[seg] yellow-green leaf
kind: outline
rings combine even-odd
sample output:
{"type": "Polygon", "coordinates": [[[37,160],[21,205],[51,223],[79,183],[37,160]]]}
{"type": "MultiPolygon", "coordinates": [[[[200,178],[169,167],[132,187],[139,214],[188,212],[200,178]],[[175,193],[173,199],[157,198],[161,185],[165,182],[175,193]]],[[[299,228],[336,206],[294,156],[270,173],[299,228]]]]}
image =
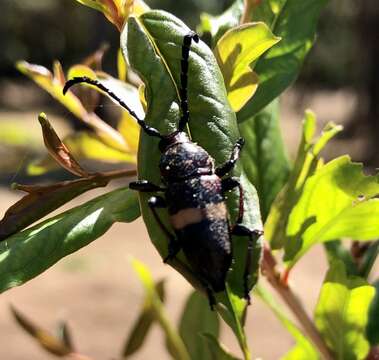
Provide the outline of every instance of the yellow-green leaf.
{"type": "Polygon", "coordinates": [[[334,353],[336,360],[353,360],[364,359],[369,350],[369,343],[365,337],[365,330],[368,320],[368,310],[375,293],[374,287],[369,285],[363,278],[352,276],[347,276],[343,262],[337,260],[331,263],[331,267],[328,272],[321,290],[320,297],[315,312],[315,323],[326,343],[330,347],[334,353]]]}
{"type": "Polygon", "coordinates": [[[65,138],[64,142],[70,151],[70,153],[78,159],[87,159],[112,163],[125,162],[136,163],[136,148],[128,152],[123,152],[108,146],[101,141],[95,134],[87,132],[79,132],[65,138]]]}
{"type": "Polygon", "coordinates": [[[65,97],[62,92],[64,84],[61,83],[60,79],[54,77],[52,73],[46,68],[42,66],[31,64],[25,61],[17,62],[16,66],[19,71],[30,78],[51,95],[60,102],[67,108],[76,116],[81,119],[86,113],[86,112],[79,99],[71,92],[68,92],[65,97]]]}
{"type": "Polygon", "coordinates": [[[362,241],[373,240],[379,238],[379,201],[376,197],[379,193],[379,175],[373,176],[365,176],[362,171],[362,164],[352,163],[348,156],[342,156],[328,163],[317,170],[315,174],[307,179],[300,197],[292,210],[288,220],[286,231],[285,259],[290,267],[297,261],[313,244],[342,238],[351,238],[362,241]]]}
{"type": "Polygon", "coordinates": [[[262,22],[241,25],[226,32],[218,42],[215,51],[216,58],[223,74],[229,100],[235,112],[239,111],[253,95],[258,85],[258,78],[252,69],[255,61],[267,50],[277,43],[281,39],[274,36],[268,27],[262,22]]]}

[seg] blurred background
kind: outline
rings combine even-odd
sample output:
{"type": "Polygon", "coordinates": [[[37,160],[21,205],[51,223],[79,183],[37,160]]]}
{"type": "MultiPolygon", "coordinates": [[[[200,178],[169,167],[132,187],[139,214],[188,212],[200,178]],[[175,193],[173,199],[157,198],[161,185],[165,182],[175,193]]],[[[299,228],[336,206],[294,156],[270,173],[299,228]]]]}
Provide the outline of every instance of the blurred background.
{"type": "MultiPolygon", "coordinates": [[[[79,348],[97,359],[109,359],[116,355],[134,318],[142,296],[142,291],[128,263],[128,253],[147,263],[157,277],[168,277],[168,303],[174,319],[178,317],[189,288],[185,281],[162,264],[149,242],[141,220],[129,225],[117,225],[105,236],[86,248],[62,261],[41,276],[22,287],[5,293],[0,299],[0,359],[49,359],[42,351],[15,326],[9,314],[8,306],[10,302],[47,327],[52,327],[55,320],[66,318],[73,326],[79,348]]],[[[0,20],[0,215],[21,196],[9,190],[11,182],[36,183],[40,179],[28,177],[23,170],[28,161],[45,152],[37,118],[38,112],[45,111],[53,121],[56,129],[61,136],[74,124],[71,114],[31,81],[17,71],[14,65],[17,60],[24,60],[50,68],[54,59],[59,59],[65,69],[83,59],[105,42],[111,45],[105,56],[103,69],[112,74],[116,74],[116,57],[119,40],[119,33],[100,13],[80,5],[75,0],[1,0],[0,20]],[[14,132],[8,130],[16,124],[14,132]]],[[[281,124],[290,155],[294,153],[300,133],[300,122],[306,107],[314,110],[319,119],[320,126],[330,120],[344,125],[345,130],[328,148],[326,159],[348,152],[355,161],[363,161],[369,171],[378,167],[379,109],[379,34],[378,30],[379,8],[377,0],[331,0],[320,19],[317,42],[307,59],[297,83],[282,96],[281,103],[282,115],[281,124]]],[[[267,310],[258,303],[252,306],[248,327],[254,353],[266,359],[276,359],[291,346],[292,340],[267,310]],[[274,333],[277,349],[270,345],[274,333]]],[[[218,15],[231,1],[211,0],[145,0],[150,7],[165,9],[175,14],[195,29],[202,11],[218,15]]],[[[307,295],[306,306],[311,312],[319,289],[313,285],[321,283],[325,270],[325,262],[322,250],[316,248],[296,269],[295,280],[307,295]]],[[[149,337],[149,345],[135,359],[147,359],[160,354],[159,359],[167,359],[159,329],[154,329],[156,334],[149,337]]],[[[91,198],[100,191],[92,191],[74,201],[66,209],[91,198]]],[[[237,346],[227,332],[223,336],[229,348],[236,350],[237,346]]],[[[67,173],[61,172],[53,175],[59,179],[67,178],[67,173]]]]}

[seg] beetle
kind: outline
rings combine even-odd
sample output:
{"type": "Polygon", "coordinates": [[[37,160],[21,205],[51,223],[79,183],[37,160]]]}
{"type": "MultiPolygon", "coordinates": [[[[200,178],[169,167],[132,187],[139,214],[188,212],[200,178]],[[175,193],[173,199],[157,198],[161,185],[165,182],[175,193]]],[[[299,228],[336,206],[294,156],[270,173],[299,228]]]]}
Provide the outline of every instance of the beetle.
{"type": "Polygon", "coordinates": [[[213,158],[202,147],[191,140],[184,130],[189,121],[190,116],[187,92],[189,57],[191,43],[200,41],[198,35],[192,31],[183,37],[182,43],[180,103],[181,114],[177,130],[166,135],[161,134],[158,130],[150,126],[142,119],[121,99],[99,81],[85,77],[75,77],[67,81],[63,89],[64,95],[70,87],[79,83],[91,84],[104,92],[132,115],[146,134],[160,139],[159,148],[161,155],[159,166],[163,186],[154,184],[146,180],[137,180],[129,184],[130,189],[144,192],[163,193],[164,196],[157,195],[149,198],[148,204],[155,219],[168,240],[168,254],[164,260],[166,262],[175,257],[181,249],[193,271],[206,290],[211,308],[215,305],[214,293],[225,290],[226,277],[232,262],[232,235],[248,236],[249,240],[243,281],[245,298],[250,302],[248,285],[250,273],[250,263],[254,239],[262,235],[262,230],[250,229],[243,224],[244,206],[243,188],[236,177],[224,177],[234,168],[244,144],[243,138],[239,139],[234,146],[228,161],[217,167],[213,158]],[[225,193],[235,188],[239,188],[239,212],[235,225],[231,226],[225,202],[225,193]],[[157,208],[166,208],[174,234],[168,229],[159,217],[157,208]]]}

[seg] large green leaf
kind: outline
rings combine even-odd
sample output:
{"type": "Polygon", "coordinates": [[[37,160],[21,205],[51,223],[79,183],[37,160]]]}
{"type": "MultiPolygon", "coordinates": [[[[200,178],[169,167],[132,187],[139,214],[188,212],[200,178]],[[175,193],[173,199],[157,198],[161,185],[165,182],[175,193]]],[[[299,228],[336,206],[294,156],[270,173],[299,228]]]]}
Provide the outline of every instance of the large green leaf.
{"type": "Polygon", "coordinates": [[[330,162],[316,171],[315,175],[309,178],[305,183],[303,192],[296,205],[293,209],[289,218],[286,233],[288,240],[285,247],[285,259],[291,267],[313,244],[346,237],[364,241],[376,239],[379,237],[379,199],[375,198],[379,193],[379,175],[373,176],[365,176],[362,172],[362,165],[351,162],[348,156],[343,156],[330,162]]]}
{"type": "Polygon", "coordinates": [[[255,292],[258,296],[273,312],[283,325],[293,337],[296,341],[295,347],[291,349],[288,353],[281,358],[283,360],[316,360],[321,359],[317,351],[311,342],[303,334],[295,324],[290,320],[288,316],[279,304],[275,300],[269,292],[261,286],[258,286],[255,290],[255,292]]]}
{"type": "Polygon", "coordinates": [[[179,329],[180,334],[185,344],[192,359],[203,360],[209,360],[209,355],[208,348],[206,344],[200,336],[203,333],[211,334],[217,339],[219,336],[219,320],[216,312],[210,310],[208,301],[205,296],[201,295],[197,291],[190,294],[185,305],[180,322],[179,329]]]}
{"type": "Polygon", "coordinates": [[[379,321],[378,323],[379,315],[379,280],[376,280],[373,285],[375,289],[375,295],[370,305],[369,314],[368,320],[366,328],[366,334],[367,338],[371,345],[372,346],[374,346],[379,345],[379,321]]]}
{"type": "Polygon", "coordinates": [[[272,248],[279,249],[283,247],[288,241],[286,237],[286,230],[288,219],[293,207],[297,204],[298,200],[302,193],[305,181],[315,172],[317,168],[322,162],[319,156],[320,152],[332,137],[342,130],[342,126],[337,126],[331,122],[327,124],[318,138],[314,137],[316,129],[316,117],[309,109],[305,114],[305,118],[303,124],[303,130],[301,142],[299,146],[295,162],[286,185],[276,198],[270,209],[269,215],[265,224],[265,238],[269,241],[272,248]]]}
{"type": "Polygon", "coordinates": [[[246,139],[246,144],[242,154],[242,161],[244,169],[249,179],[255,186],[258,192],[263,220],[265,220],[271,207],[273,201],[286,182],[288,178],[290,170],[290,165],[284,148],[279,125],[279,105],[277,100],[276,100],[255,116],[240,124],[239,128],[242,135],[246,139]]]}
{"type": "Polygon", "coordinates": [[[82,205],[65,212],[10,237],[0,243],[0,292],[22,284],[38,275],[64,257],[85,246],[106,232],[115,221],[130,222],[134,220],[140,215],[137,194],[125,188],[116,190],[96,198],[82,205]]]}
{"type": "Polygon", "coordinates": [[[369,350],[369,344],[365,336],[365,331],[368,319],[368,314],[369,306],[374,295],[375,291],[374,287],[370,286],[364,279],[352,276],[347,276],[344,264],[337,259],[331,266],[327,274],[320,293],[320,297],[315,312],[315,323],[326,343],[334,353],[335,359],[342,360],[349,360],[364,359],[369,350]]]}
{"type": "MultiPolygon", "coordinates": [[[[131,18],[122,35],[121,42],[122,48],[131,65],[145,82],[148,107],[145,120],[165,134],[176,130],[179,117],[178,92],[180,77],[181,46],[185,35],[190,31],[180,20],[165,12],[159,11],[150,11],[137,18],[131,18]]],[[[189,131],[193,139],[213,156],[217,165],[224,163],[229,158],[232,149],[239,136],[235,115],[229,106],[222,76],[212,52],[203,42],[191,46],[189,64],[188,89],[190,116],[189,131]]],[[[140,142],[138,163],[139,177],[160,184],[158,140],[142,133],[140,142]]],[[[248,239],[237,237],[233,239],[235,266],[230,272],[229,277],[231,291],[237,294],[240,300],[243,294],[243,273],[248,239]]],[[[245,204],[246,208],[244,220],[245,225],[251,228],[261,228],[257,195],[255,189],[246,179],[238,165],[232,175],[239,177],[245,188],[245,204]]],[[[147,205],[148,194],[140,194],[142,212],[150,237],[163,258],[167,255],[167,239],[154,219],[147,205]]],[[[196,286],[201,288],[202,286],[188,267],[183,256],[179,255],[171,264],[196,286]]],[[[233,192],[228,199],[228,208],[233,220],[239,208],[237,192],[233,192]]],[[[253,277],[255,281],[258,274],[258,260],[260,256],[261,242],[257,241],[255,245],[253,277]]],[[[163,210],[158,213],[168,227],[167,212],[163,210]]],[[[242,321],[243,313],[237,316],[242,321]]]]}
{"type": "Polygon", "coordinates": [[[295,80],[299,73],[301,67],[306,56],[313,44],[315,36],[317,22],[321,11],[329,0],[272,0],[263,2],[261,10],[259,5],[254,11],[253,20],[266,22],[270,27],[274,34],[282,38],[281,42],[271,49],[263,56],[258,61],[255,68],[260,80],[258,88],[254,96],[245,106],[240,112],[238,119],[243,122],[248,119],[253,115],[257,113],[278,96],[295,80]]]}

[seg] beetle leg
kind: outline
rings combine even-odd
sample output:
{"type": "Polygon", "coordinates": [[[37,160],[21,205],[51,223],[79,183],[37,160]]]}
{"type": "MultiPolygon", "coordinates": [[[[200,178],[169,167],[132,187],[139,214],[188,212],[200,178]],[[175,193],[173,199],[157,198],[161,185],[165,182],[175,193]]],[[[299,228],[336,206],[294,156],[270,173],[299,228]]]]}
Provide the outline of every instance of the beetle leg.
{"type": "Polygon", "coordinates": [[[182,50],[181,69],[180,80],[181,78],[180,99],[180,105],[182,113],[181,120],[180,118],[178,129],[180,132],[183,131],[189,119],[188,100],[187,87],[188,79],[189,57],[191,42],[194,41],[197,43],[199,42],[199,36],[194,32],[192,31],[185,35],[183,39],[182,50]]]}
{"type": "Polygon", "coordinates": [[[234,177],[229,177],[231,178],[227,178],[223,179],[221,183],[222,187],[222,191],[223,195],[224,193],[233,189],[237,187],[239,188],[239,213],[236,222],[237,224],[242,223],[244,210],[244,206],[243,199],[244,199],[242,186],[239,181],[238,178],[234,177]]]}
{"type": "Polygon", "coordinates": [[[216,167],[215,173],[220,177],[224,176],[232,170],[240,156],[240,152],[244,144],[244,139],[240,138],[236,143],[233,148],[230,158],[226,163],[217,168],[216,167]]]}
{"type": "Polygon", "coordinates": [[[243,189],[238,179],[234,178],[227,178],[222,181],[223,190],[227,191],[232,189],[238,186],[240,195],[239,198],[239,213],[236,222],[236,224],[232,227],[231,232],[232,235],[243,236],[249,236],[248,244],[244,274],[244,287],[245,297],[250,304],[250,299],[248,285],[250,281],[251,273],[251,260],[253,252],[254,240],[258,238],[263,234],[263,230],[251,229],[242,224],[243,220],[244,210],[244,198],[243,189]]]}
{"type": "Polygon", "coordinates": [[[166,235],[168,238],[168,255],[162,260],[166,263],[170,259],[174,258],[181,249],[181,245],[175,237],[166,227],[161,220],[155,208],[163,208],[167,207],[166,202],[164,198],[159,196],[153,196],[148,200],[148,204],[152,212],[155,219],[159,225],[161,229],[166,235]]]}
{"type": "Polygon", "coordinates": [[[165,191],[165,189],[158,186],[146,180],[136,180],[138,181],[131,182],[129,183],[129,187],[130,189],[139,191],[144,192],[152,192],[165,191]]]}
{"type": "Polygon", "coordinates": [[[254,244],[254,240],[258,238],[263,235],[263,231],[256,229],[252,230],[241,224],[236,223],[232,229],[232,234],[240,236],[248,236],[249,240],[248,241],[248,245],[246,259],[244,274],[243,281],[244,279],[244,291],[245,297],[248,301],[250,305],[250,298],[248,285],[250,281],[251,273],[251,260],[253,253],[254,244]]]}

